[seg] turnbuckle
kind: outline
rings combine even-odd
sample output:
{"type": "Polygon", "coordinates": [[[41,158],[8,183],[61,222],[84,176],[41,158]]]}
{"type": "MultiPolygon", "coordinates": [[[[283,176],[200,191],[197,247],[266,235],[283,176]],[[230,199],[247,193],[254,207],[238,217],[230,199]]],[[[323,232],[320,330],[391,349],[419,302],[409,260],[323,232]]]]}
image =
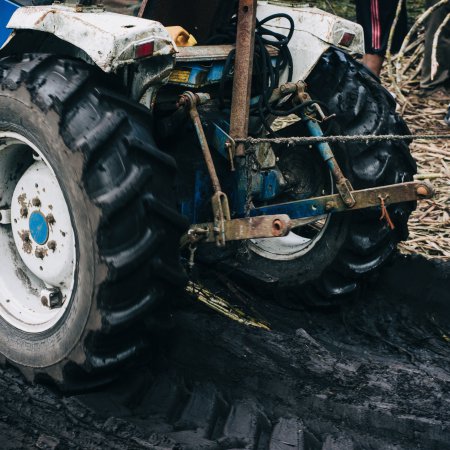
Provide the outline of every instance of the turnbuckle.
{"type": "MultiPolygon", "coordinates": [[[[314,144],[333,175],[337,189],[344,203],[348,208],[352,208],[355,204],[355,200],[352,194],[353,188],[350,181],[344,175],[327,141],[314,144]]],[[[284,90],[280,86],[280,91],[283,95],[284,91],[291,94],[295,85],[296,101],[301,104],[312,101],[311,96],[305,91],[306,85],[303,81],[294,84],[290,83],[284,90]]],[[[304,112],[302,112],[301,117],[305,122],[311,136],[317,136],[322,137],[323,133],[319,123],[304,112]]],[[[315,103],[308,109],[312,114],[317,113],[323,121],[330,119],[333,115],[327,117],[324,113],[319,104],[315,103]]]]}

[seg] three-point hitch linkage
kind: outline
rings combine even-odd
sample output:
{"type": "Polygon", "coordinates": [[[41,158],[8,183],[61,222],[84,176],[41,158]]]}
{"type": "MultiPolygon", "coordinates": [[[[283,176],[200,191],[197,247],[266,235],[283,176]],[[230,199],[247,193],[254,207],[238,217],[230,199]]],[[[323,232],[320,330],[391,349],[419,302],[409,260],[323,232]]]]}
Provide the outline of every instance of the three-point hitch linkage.
{"type": "MultiPolygon", "coordinates": [[[[201,146],[213,189],[214,194],[211,200],[214,220],[212,223],[193,224],[182,240],[183,244],[200,242],[215,242],[219,246],[224,246],[227,241],[242,240],[285,236],[293,228],[310,223],[327,214],[380,206],[383,218],[392,226],[386,206],[391,204],[418,200],[433,197],[433,187],[424,181],[403,183],[360,190],[354,190],[353,186],[340,167],[328,142],[316,142],[314,146],[332,174],[338,193],[308,199],[257,207],[249,206],[248,197],[248,188],[249,184],[245,141],[248,136],[249,110],[253,64],[255,27],[256,23],[256,0],[240,0],[239,4],[235,64],[229,134],[228,138],[224,144],[230,156],[230,168],[237,171],[235,178],[239,195],[237,213],[241,217],[232,219],[227,195],[222,191],[209,147],[196,106],[210,101],[209,94],[186,92],[180,98],[179,106],[188,109],[201,146]]],[[[290,102],[294,106],[303,104],[301,116],[311,136],[324,137],[320,124],[331,118],[326,116],[318,103],[307,94],[305,82],[289,82],[276,89],[272,97],[277,96],[280,104],[290,102]]]]}

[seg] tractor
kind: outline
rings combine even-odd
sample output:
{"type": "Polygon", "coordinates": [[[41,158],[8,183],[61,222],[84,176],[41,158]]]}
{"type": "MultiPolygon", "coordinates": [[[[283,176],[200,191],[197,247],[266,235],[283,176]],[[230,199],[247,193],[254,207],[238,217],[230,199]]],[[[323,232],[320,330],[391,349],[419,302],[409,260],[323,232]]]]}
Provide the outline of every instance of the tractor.
{"type": "Polygon", "coordinates": [[[407,238],[407,221],[418,200],[432,196],[432,186],[414,179],[417,167],[409,151],[409,129],[396,112],[396,100],[356,58],[365,51],[361,26],[313,7],[284,1],[242,0],[143,0],[136,15],[111,12],[97,0],[63,0],[34,6],[18,0],[0,0],[0,350],[2,363],[14,365],[31,381],[49,381],[64,389],[82,389],[104,383],[145,354],[153,344],[152,328],[157,328],[159,312],[187,285],[189,270],[195,262],[229,272],[236,280],[293,303],[301,301],[313,306],[338,305],[361,292],[366,282],[394,255],[398,242],[407,238]],[[370,140],[377,135],[402,135],[405,139],[370,140]],[[359,136],[359,140],[344,141],[345,136],[359,136]]]}

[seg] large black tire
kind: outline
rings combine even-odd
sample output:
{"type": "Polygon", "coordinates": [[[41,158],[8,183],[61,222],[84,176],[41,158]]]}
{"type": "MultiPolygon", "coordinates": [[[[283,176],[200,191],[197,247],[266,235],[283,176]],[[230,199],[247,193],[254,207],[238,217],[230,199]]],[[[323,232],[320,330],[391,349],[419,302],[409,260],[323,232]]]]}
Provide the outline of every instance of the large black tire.
{"type": "Polygon", "coordinates": [[[0,130],[19,133],[40,148],[56,175],[69,207],[77,245],[78,261],[72,298],[63,318],[52,328],[39,334],[28,334],[13,327],[0,316],[0,350],[4,360],[18,367],[30,380],[51,379],[63,389],[81,389],[104,382],[116,376],[118,369],[128,365],[144,352],[147,358],[152,338],[145,326],[155,318],[166,295],[186,281],[179,260],[179,238],[186,226],[182,216],[177,213],[173,184],[176,168],[174,160],[156,147],[149,129],[151,117],[148,110],[122,96],[120,86],[95,68],[80,61],[62,59],[49,55],[26,55],[18,58],[10,57],[0,59],[0,130]]]}
{"type": "MultiPolygon", "coordinates": [[[[333,304],[358,292],[367,277],[387,262],[396,250],[398,242],[408,237],[407,222],[410,214],[415,207],[414,201],[390,206],[389,213],[395,225],[395,229],[391,230],[386,221],[380,221],[380,208],[333,215],[323,236],[306,254],[290,261],[278,261],[260,256],[250,250],[234,259],[233,264],[237,269],[247,274],[247,279],[259,285],[264,281],[270,281],[277,291],[312,304],[333,304]]],[[[307,80],[308,90],[313,98],[320,100],[327,105],[330,113],[336,114],[335,121],[337,132],[346,135],[409,134],[408,128],[395,111],[396,103],[392,97],[369,71],[346,54],[333,48],[324,54],[307,80]]],[[[354,188],[360,189],[411,181],[416,171],[416,165],[411,156],[406,142],[384,142],[380,143],[359,143],[333,147],[337,157],[354,188]]]]}

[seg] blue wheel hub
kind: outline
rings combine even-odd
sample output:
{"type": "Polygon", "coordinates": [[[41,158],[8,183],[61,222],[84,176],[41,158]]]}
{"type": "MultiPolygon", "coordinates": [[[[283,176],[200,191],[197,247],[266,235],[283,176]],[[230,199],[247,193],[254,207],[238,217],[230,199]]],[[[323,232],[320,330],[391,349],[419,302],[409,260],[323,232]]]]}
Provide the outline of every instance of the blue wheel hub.
{"type": "Polygon", "coordinates": [[[29,228],[32,239],[39,245],[43,245],[47,242],[49,235],[49,228],[45,216],[41,212],[35,211],[30,215],[29,222],[29,228]]]}

